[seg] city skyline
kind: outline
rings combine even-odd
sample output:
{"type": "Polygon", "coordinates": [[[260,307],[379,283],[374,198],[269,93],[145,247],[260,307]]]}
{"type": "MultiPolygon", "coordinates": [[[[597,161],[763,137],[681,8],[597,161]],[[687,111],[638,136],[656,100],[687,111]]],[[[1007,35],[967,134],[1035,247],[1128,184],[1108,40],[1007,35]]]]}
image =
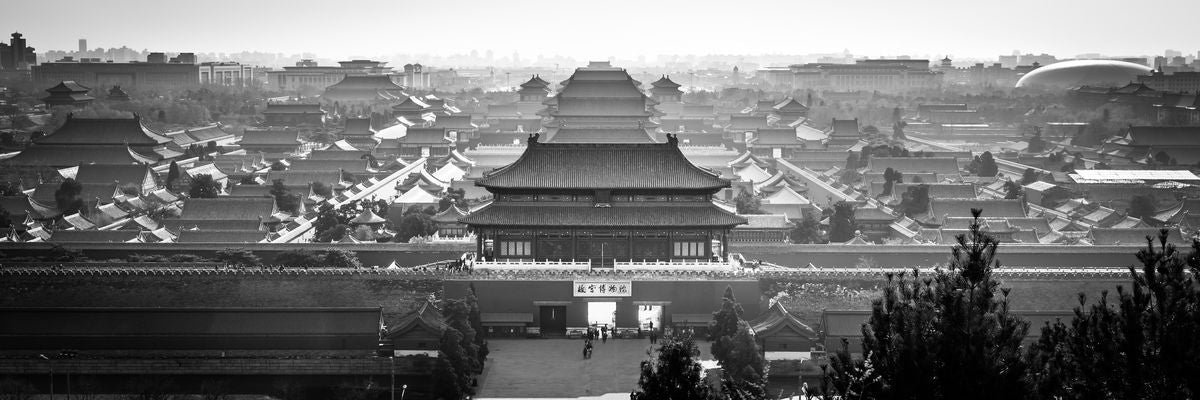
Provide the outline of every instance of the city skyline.
{"type": "Polygon", "coordinates": [[[468,1],[471,13],[379,0],[360,0],[337,7],[332,16],[312,12],[307,2],[268,1],[246,5],[218,0],[214,6],[194,10],[181,19],[175,9],[145,0],[132,0],[117,7],[89,2],[68,2],[74,13],[109,23],[77,29],[20,20],[20,16],[49,14],[58,8],[34,1],[10,4],[0,24],[25,35],[39,51],[76,49],[78,39],[87,39],[92,48],[126,46],[164,52],[231,53],[251,51],[292,54],[313,53],[323,58],[382,57],[400,53],[446,55],[493,51],[496,59],[511,58],[516,51],[526,61],[541,55],[593,59],[619,58],[655,60],[659,55],[784,54],[850,53],[874,58],[901,55],[986,59],[1015,51],[1053,54],[1063,58],[1089,53],[1122,56],[1157,55],[1170,48],[1192,55],[1199,44],[1189,42],[1186,17],[1200,11],[1200,4],[1183,0],[1170,0],[1160,6],[1181,11],[1159,15],[1152,46],[1143,35],[1096,22],[1128,13],[1113,1],[1008,2],[1005,8],[965,16],[960,4],[946,0],[937,0],[917,8],[906,5],[860,1],[835,3],[768,2],[754,7],[729,7],[713,1],[684,2],[672,0],[648,4],[624,0],[593,4],[577,2],[565,4],[541,0],[510,6],[494,2],[468,1]],[[366,11],[396,9],[397,21],[359,22],[358,17],[381,15],[366,11]],[[764,12],[788,18],[743,28],[735,22],[762,18],[764,12]],[[652,37],[683,38],[667,46],[652,37]],[[427,12],[441,18],[407,17],[427,12]],[[215,13],[235,7],[246,12],[215,13]],[[980,20],[996,21],[980,26],[980,20]]]}

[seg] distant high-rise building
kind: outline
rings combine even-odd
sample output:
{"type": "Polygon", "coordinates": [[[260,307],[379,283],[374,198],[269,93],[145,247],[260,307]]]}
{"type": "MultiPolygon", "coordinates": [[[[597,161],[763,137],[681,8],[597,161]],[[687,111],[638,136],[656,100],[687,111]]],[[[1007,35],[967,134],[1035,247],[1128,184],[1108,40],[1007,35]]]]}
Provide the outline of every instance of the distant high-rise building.
{"type": "Polygon", "coordinates": [[[1168,49],[1164,51],[1164,56],[1168,59],[1170,59],[1174,57],[1182,56],[1182,52],[1177,50],[1168,49]]]}
{"type": "Polygon", "coordinates": [[[37,64],[35,49],[27,46],[22,34],[18,32],[14,32],[11,36],[9,44],[0,43],[0,69],[7,70],[27,70],[33,65],[37,64]]]}
{"type": "Polygon", "coordinates": [[[88,52],[87,40],[82,38],[78,40],[78,48],[79,56],[82,57],[88,52]]]}
{"type": "Polygon", "coordinates": [[[151,52],[147,57],[147,62],[149,63],[158,64],[167,63],[167,58],[165,53],[159,52],[151,52]]]}

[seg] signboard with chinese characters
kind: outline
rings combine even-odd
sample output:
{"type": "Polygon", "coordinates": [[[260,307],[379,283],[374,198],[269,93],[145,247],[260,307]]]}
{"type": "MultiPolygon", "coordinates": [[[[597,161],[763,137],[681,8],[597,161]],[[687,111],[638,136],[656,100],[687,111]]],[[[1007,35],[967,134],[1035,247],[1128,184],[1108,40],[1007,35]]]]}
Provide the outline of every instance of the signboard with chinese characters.
{"type": "Polygon", "coordinates": [[[575,297],[628,297],[632,295],[632,286],[631,281],[611,280],[587,280],[585,281],[574,281],[572,290],[575,297]]]}

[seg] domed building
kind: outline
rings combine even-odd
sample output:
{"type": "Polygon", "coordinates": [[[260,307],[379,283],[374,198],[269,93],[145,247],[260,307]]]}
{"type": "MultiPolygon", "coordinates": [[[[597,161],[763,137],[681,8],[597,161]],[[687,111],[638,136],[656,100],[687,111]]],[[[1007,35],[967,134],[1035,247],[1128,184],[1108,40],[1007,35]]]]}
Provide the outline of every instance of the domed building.
{"type": "Polygon", "coordinates": [[[1065,88],[1087,85],[1103,85],[1118,86],[1136,81],[1138,76],[1151,74],[1152,69],[1142,65],[1122,61],[1108,60],[1072,60],[1053,64],[1033,70],[1025,75],[1016,83],[1016,87],[1032,87],[1065,88]]]}

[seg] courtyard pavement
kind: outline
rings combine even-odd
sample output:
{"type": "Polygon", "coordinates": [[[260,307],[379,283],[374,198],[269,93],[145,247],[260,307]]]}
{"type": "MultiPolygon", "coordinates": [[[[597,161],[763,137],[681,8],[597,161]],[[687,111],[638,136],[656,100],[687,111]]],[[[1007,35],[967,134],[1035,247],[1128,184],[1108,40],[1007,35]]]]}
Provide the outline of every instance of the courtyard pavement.
{"type": "MultiPolygon", "coordinates": [[[[604,399],[627,399],[630,392],[636,388],[639,375],[640,362],[647,358],[647,352],[651,347],[647,339],[611,339],[606,343],[595,341],[592,359],[582,358],[583,341],[571,339],[513,339],[509,340],[489,340],[489,357],[475,399],[536,399],[559,398],[569,399],[588,397],[604,399]]],[[[708,352],[710,344],[706,341],[698,341],[702,359],[712,359],[708,352]]]]}

